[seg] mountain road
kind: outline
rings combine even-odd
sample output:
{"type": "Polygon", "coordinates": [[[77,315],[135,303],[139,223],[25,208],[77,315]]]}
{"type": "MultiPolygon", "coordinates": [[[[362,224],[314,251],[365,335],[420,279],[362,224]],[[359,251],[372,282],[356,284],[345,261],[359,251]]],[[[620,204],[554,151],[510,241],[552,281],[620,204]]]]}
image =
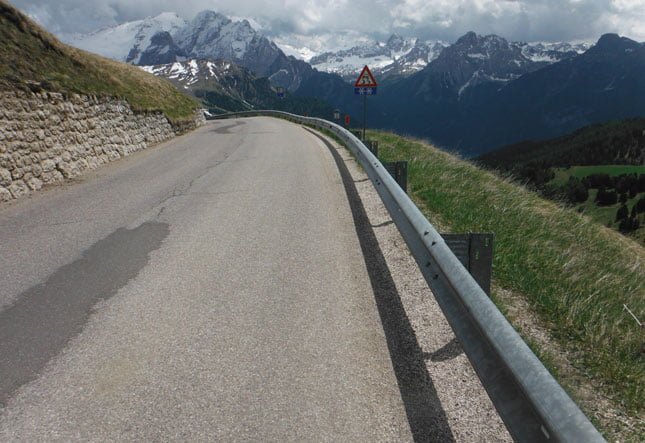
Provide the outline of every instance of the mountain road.
{"type": "Polygon", "coordinates": [[[107,165],[63,185],[54,186],[0,208],[0,441],[411,441],[452,442],[511,441],[373,186],[347,151],[307,128],[278,119],[258,117],[211,122],[192,132],[107,165]]]}
{"type": "Polygon", "coordinates": [[[2,310],[0,314],[0,441],[103,440],[293,440],[408,440],[412,438],[341,177],[329,150],[313,135],[299,126],[271,118],[213,122],[194,132],[96,171],[71,185],[49,189],[29,199],[0,208],[0,279],[2,310]]]}

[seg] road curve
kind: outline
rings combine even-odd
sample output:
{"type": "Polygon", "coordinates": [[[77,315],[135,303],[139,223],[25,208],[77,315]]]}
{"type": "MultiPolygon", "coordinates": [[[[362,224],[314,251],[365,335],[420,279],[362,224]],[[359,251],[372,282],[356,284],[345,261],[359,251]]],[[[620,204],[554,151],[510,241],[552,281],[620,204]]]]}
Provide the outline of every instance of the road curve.
{"type": "Polygon", "coordinates": [[[0,426],[0,441],[136,440],[377,441],[411,441],[412,435],[364,260],[343,183],[330,151],[316,136],[296,125],[271,118],[217,121],[177,139],[108,166],[71,185],[50,189],[29,199],[0,207],[0,426]]]}

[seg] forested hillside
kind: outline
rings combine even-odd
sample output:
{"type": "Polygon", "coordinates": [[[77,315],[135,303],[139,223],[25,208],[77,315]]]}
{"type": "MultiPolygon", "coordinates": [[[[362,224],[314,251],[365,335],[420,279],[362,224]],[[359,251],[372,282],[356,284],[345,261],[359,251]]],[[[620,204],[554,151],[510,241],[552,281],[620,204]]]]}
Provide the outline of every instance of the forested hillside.
{"type": "Polygon", "coordinates": [[[541,141],[526,141],[506,146],[478,157],[477,161],[486,166],[511,171],[540,185],[541,171],[554,167],[582,166],[611,164],[642,165],[645,159],[645,118],[634,118],[587,126],[565,136],[541,141]]]}
{"type": "Polygon", "coordinates": [[[600,223],[630,235],[639,241],[645,241],[645,165],[645,117],[588,126],[568,135],[554,139],[541,141],[528,141],[504,147],[479,157],[477,161],[484,166],[508,173],[537,190],[547,197],[575,207],[600,223]]]}

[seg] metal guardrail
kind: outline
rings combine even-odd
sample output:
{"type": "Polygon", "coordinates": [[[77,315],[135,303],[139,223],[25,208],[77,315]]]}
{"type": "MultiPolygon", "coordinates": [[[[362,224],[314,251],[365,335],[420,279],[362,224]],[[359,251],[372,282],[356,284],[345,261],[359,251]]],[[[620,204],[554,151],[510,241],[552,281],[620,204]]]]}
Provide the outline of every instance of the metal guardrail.
{"type": "Polygon", "coordinates": [[[349,131],[334,123],[321,119],[304,117],[277,111],[250,111],[219,116],[214,118],[227,118],[257,116],[268,116],[280,118],[330,131],[338,137],[356,157],[371,180],[413,255],[450,325],[514,440],[522,442],[564,442],[579,443],[605,442],[605,440],[552,376],[476,282],[449,248],[441,236],[365,145],[349,131]]]}

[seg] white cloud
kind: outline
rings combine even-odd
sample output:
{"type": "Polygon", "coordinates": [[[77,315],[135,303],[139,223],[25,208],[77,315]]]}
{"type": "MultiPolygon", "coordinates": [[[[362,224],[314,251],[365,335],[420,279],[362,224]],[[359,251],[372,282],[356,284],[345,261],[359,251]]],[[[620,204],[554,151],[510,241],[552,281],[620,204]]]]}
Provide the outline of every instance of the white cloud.
{"type": "Polygon", "coordinates": [[[267,34],[276,36],[287,33],[304,35],[345,34],[349,30],[355,33],[383,39],[392,32],[399,32],[407,36],[453,41],[471,29],[482,34],[495,33],[514,40],[539,40],[550,41],[561,40],[594,39],[607,32],[615,32],[641,41],[645,41],[645,0],[275,0],[271,1],[245,0],[10,0],[15,6],[28,13],[53,32],[87,32],[98,28],[169,11],[175,12],[189,19],[202,9],[212,9],[230,16],[252,18],[267,34]]]}

